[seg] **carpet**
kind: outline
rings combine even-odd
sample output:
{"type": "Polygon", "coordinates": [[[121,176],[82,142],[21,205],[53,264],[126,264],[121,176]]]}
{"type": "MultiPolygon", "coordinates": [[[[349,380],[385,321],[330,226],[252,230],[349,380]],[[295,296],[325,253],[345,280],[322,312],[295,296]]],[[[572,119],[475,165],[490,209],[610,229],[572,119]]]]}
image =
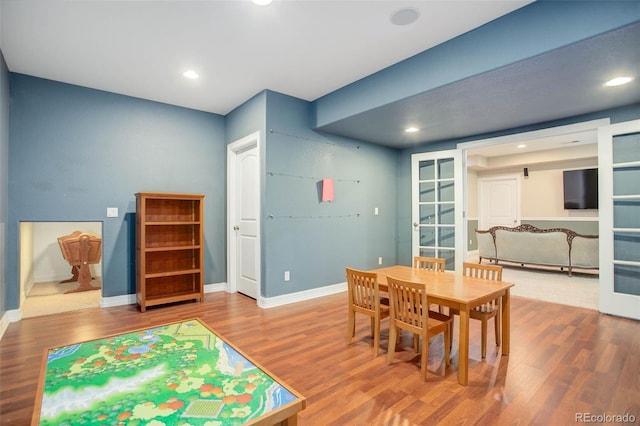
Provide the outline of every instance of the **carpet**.
{"type": "Polygon", "coordinates": [[[197,319],[184,321],[46,350],[39,384],[33,424],[46,425],[118,425],[234,425],[281,414],[287,407],[296,406],[292,414],[304,407],[304,398],[288,389],[275,378],[221,338],[197,319]]]}
{"type": "MultiPolygon", "coordinates": [[[[78,288],[80,284],[77,282],[61,283],[57,282],[42,282],[34,283],[30,291],[29,292],[28,297],[35,296],[44,296],[49,295],[64,294],[66,291],[71,290],[78,288]]],[[[90,284],[91,286],[96,288],[96,290],[101,290],[101,279],[93,279],[90,284]]]]}

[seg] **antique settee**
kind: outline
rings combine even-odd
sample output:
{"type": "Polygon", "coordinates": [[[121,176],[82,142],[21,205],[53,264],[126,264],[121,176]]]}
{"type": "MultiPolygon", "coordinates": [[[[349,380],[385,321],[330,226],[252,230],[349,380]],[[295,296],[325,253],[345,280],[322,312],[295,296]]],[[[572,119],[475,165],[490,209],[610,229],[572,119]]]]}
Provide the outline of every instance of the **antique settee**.
{"type": "Polygon", "coordinates": [[[486,230],[476,230],[480,263],[484,259],[496,262],[503,261],[520,263],[522,267],[526,264],[556,266],[563,270],[566,266],[570,277],[574,268],[597,269],[599,260],[598,235],[582,235],[566,228],[540,229],[531,225],[524,224],[516,227],[496,226],[486,230]]]}

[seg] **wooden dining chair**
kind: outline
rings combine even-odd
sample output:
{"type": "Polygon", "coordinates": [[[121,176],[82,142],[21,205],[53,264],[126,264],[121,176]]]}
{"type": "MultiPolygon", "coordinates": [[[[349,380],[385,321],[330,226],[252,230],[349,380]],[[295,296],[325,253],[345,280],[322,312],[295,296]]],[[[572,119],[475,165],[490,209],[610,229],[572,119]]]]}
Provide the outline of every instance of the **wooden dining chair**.
{"type": "Polygon", "coordinates": [[[428,361],[429,339],[438,334],[443,333],[446,366],[450,364],[449,353],[449,338],[451,318],[441,314],[439,319],[434,317],[437,313],[429,313],[428,296],[424,284],[410,282],[397,279],[391,277],[387,277],[390,300],[390,307],[391,313],[389,325],[389,347],[387,355],[387,364],[392,364],[398,337],[399,330],[406,330],[420,337],[421,368],[420,372],[422,380],[425,381],[428,361]]]}
{"type": "MultiPolygon", "coordinates": [[[[470,311],[470,318],[482,321],[481,330],[481,353],[483,360],[486,356],[487,336],[487,324],[490,318],[494,318],[494,325],[496,346],[500,346],[500,297],[477,307],[470,311]]],[[[471,263],[464,262],[463,265],[463,275],[496,281],[502,281],[502,266],[471,263]]]]}
{"type": "MultiPolygon", "coordinates": [[[[444,272],[446,263],[445,259],[441,258],[428,257],[420,256],[414,256],[413,263],[413,268],[438,272],[444,272]]],[[[443,313],[443,307],[439,305],[434,305],[431,309],[437,309],[439,313],[443,313]]]]}
{"type": "Polygon", "coordinates": [[[445,268],[445,259],[441,258],[437,258],[420,256],[415,256],[413,260],[413,267],[417,269],[431,270],[438,272],[444,272],[445,268]]]}
{"type": "Polygon", "coordinates": [[[348,285],[348,319],[347,342],[348,344],[352,343],[355,333],[355,317],[356,313],[364,314],[371,318],[371,331],[373,338],[373,350],[374,358],[378,356],[380,342],[380,325],[382,319],[389,317],[390,313],[389,304],[389,299],[380,297],[379,286],[376,273],[358,270],[350,268],[346,268],[347,281],[348,285]]]}

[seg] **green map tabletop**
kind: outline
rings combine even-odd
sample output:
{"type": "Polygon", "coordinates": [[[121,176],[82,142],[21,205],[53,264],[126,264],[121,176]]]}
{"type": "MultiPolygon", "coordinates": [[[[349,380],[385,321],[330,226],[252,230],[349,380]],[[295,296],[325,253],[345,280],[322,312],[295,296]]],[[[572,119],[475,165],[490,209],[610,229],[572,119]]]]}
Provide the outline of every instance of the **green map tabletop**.
{"type": "Polygon", "coordinates": [[[197,319],[185,321],[46,350],[32,424],[65,426],[92,425],[149,425],[153,426],[172,425],[214,426],[223,425],[296,423],[297,412],[305,408],[305,399],[248,358],[197,319]]]}

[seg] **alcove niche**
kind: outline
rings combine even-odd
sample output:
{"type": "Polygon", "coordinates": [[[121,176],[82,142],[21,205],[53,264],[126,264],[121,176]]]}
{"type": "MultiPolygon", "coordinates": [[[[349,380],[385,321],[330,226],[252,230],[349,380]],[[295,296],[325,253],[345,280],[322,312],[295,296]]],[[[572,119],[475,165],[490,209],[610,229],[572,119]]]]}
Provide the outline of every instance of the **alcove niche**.
{"type": "Polygon", "coordinates": [[[67,291],[77,289],[80,285],[79,281],[73,279],[74,275],[72,266],[65,258],[58,241],[59,237],[70,235],[76,231],[89,234],[102,240],[102,222],[20,222],[20,266],[19,282],[20,288],[20,305],[23,318],[94,307],[99,307],[102,290],[102,255],[97,262],[88,264],[91,275],[91,287],[97,287],[97,290],[64,293],[67,291]]]}

